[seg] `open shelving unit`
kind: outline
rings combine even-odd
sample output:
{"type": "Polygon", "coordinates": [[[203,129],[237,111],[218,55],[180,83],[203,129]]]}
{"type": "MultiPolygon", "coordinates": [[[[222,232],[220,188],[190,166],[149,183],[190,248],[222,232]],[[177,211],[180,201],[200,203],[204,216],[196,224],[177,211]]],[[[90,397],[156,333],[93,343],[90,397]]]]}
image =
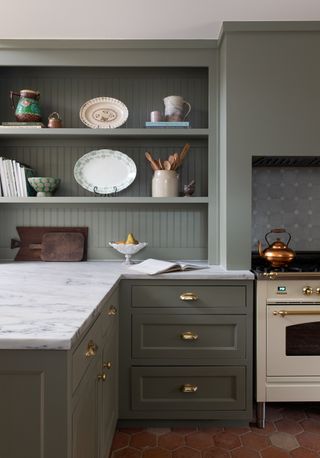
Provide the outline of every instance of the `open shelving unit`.
{"type": "Polygon", "coordinates": [[[208,259],[212,263],[218,262],[218,214],[216,140],[214,129],[217,107],[215,93],[215,55],[213,49],[200,50],[196,48],[181,52],[177,49],[155,50],[161,56],[155,65],[148,56],[150,50],[123,50],[99,49],[94,63],[85,50],[79,50],[79,62],[74,62],[74,50],[55,50],[53,58],[39,49],[25,49],[9,59],[11,64],[0,67],[0,122],[14,120],[9,103],[8,91],[29,88],[38,89],[44,121],[52,111],[58,111],[63,118],[63,129],[0,128],[0,152],[3,156],[28,164],[37,171],[38,176],[57,176],[62,180],[53,198],[0,197],[0,218],[3,222],[0,234],[0,258],[12,258],[14,254],[8,248],[8,240],[15,235],[15,226],[89,226],[89,259],[118,259],[117,254],[108,247],[108,241],[122,238],[127,232],[133,232],[140,240],[149,241],[148,248],[141,252],[141,257],[157,257],[173,259],[208,259]],[[108,196],[96,196],[80,187],[73,177],[73,169],[76,162],[82,155],[90,151],[103,148],[121,151],[133,159],[138,171],[136,179],[131,186],[116,195],[108,196]],[[173,152],[179,151],[187,141],[192,147],[179,173],[181,188],[195,178],[196,190],[193,197],[151,198],[152,172],[144,156],[145,151],[151,151],[154,157],[163,159],[173,152]],[[79,118],[79,109],[86,100],[103,95],[114,97],[124,102],[130,111],[126,124],[116,129],[91,129],[83,126],[79,118]],[[164,109],[162,99],[169,94],[182,95],[192,106],[189,129],[154,129],[143,127],[151,111],[164,109]],[[127,66],[127,57],[132,51],[137,55],[135,65],[127,66]],[[43,58],[39,66],[39,54],[43,58]]]}

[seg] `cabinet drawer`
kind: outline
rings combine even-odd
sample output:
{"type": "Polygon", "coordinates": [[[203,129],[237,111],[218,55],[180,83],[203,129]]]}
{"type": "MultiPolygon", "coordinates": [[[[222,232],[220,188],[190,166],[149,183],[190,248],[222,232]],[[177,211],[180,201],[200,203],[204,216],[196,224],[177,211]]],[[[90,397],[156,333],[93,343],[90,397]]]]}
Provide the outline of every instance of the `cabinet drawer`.
{"type": "Polygon", "coordinates": [[[132,409],[138,411],[195,411],[208,411],[212,410],[223,411],[245,409],[245,385],[246,371],[245,367],[182,367],[178,368],[170,367],[132,367],[132,409]]]}
{"type": "Polygon", "coordinates": [[[217,308],[219,307],[224,308],[228,307],[233,308],[240,308],[246,306],[246,285],[230,285],[200,286],[192,285],[171,286],[169,285],[155,285],[151,286],[143,285],[132,286],[132,307],[185,307],[189,305],[199,308],[204,307],[217,308]],[[192,298],[196,300],[187,300],[192,298]],[[193,292],[193,296],[189,295],[193,292]]]}
{"type": "Polygon", "coordinates": [[[101,322],[99,317],[90,329],[82,340],[80,344],[75,351],[72,356],[72,383],[73,391],[75,390],[81,379],[90,365],[92,361],[97,360],[100,356],[101,348],[101,322]]]}
{"type": "Polygon", "coordinates": [[[132,320],[132,358],[163,358],[167,360],[192,358],[200,361],[206,358],[221,358],[225,359],[245,357],[245,340],[246,316],[240,315],[174,315],[134,313],[132,320]]]}
{"type": "Polygon", "coordinates": [[[102,327],[102,333],[103,337],[107,336],[117,324],[118,320],[119,310],[119,293],[117,289],[108,300],[103,307],[101,315],[102,327]]]}

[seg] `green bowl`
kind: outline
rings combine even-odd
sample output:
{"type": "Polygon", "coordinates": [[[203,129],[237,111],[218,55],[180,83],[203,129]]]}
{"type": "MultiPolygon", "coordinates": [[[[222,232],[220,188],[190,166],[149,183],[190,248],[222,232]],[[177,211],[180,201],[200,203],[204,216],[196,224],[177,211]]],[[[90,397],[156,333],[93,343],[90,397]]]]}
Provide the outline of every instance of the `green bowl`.
{"type": "Polygon", "coordinates": [[[60,179],[55,177],[29,177],[28,181],[32,187],[37,193],[37,197],[50,197],[56,189],[60,183],[60,179]]]}

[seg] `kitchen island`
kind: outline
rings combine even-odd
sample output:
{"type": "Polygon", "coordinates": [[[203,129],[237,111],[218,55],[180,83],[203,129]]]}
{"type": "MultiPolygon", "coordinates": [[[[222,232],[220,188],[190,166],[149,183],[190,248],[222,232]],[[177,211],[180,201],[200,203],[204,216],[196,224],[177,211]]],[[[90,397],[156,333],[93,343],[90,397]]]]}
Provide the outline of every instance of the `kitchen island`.
{"type": "MultiPolygon", "coordinates": [[[[230,381],[233,405],[240,400],[238,417],[225,410],[230,418],[246,418],[251,397],[247,395],[251,388],[251,350],[245,328],[252,325],[252,286],[253,274],[247,271],[227,271],[220,266],[212,266],[202,270],[165,274],[151,277],[134,272],[119,262],[47,263],[0,263],[0,398],[1,403],[0,426],[3,438],[0,442],[0,457],[20,458],[23,449],[23,458],[88,458],[105,457],[109,449],[117,419],[155,418],[154,414],[140,406],[128,409],[127,403],[118,413],[118,389],[123,402],[128,401],[128,387],[138,382],[137,365],[147,372],[157,370],[157,377],[167,372],[159,358],[156,368],[148,367],[149,360],[134,360],[136,335],[126,332],[141,315],[139,311],[150,313],[149,318],[155,313],[161,317],[159,300],[166,300],[164,311],[170,309],[171,318],[188,309],[192,318],[187,323],[197,322],[207,334],[214,323],[213,318],[225,308],[224,316],[243,316],[239,322],[214,320],[226,331],[227,336],[242,330],[243,339],[240,343],[242,354],[230,359],[223,373],[216,367],[217,347],[212,358],[200,348],[198,360],[184,359],[184,365],[192,364],[194,373],[210,374],[210,385],[214,377],[223,380],[226,387],[230,381]],[[171,292],[179,293],[198,287],[199,296],[178,304],[170,299],[171,292]],[[120,341],[120,379],[118,380],[118,341],[120,341]],[[118,310],[120,314],[120,340],[118,336],[118,310]],[[133,378],[127,376],[127,371],[132,371],[133,378]],[[249,321],[243,321],[247,313],[249,321]],[[132,353],[132,361],[127,358],[132,353]],[[148,312],[150,306],[154,309],[148,312]]],[[[176,352],[175,360],[170,363],[172,370],[187,375],[176,352]]],[[[198,409],[193,418],[216,418],[211,410],[201,413],[198,409]]],[[[170,407],[156,418],[172,419],[174,414],[170,407]]],[[[187,345],[194,345],[186,332],[184,338],[187,345]]],[[[189,408],[179,418],[191,418],[189,408]]],[[[229,353],[234,353],[240,349],[229,347],[229,353]]],[[[163,330],[171,329],[168,322],[163,330]]]]}

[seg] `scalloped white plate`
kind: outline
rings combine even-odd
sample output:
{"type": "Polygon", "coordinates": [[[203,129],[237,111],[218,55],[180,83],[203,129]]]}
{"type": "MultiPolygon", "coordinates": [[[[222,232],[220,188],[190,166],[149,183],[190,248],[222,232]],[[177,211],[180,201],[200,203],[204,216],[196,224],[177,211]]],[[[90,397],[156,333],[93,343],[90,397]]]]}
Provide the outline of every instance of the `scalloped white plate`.
{"type": "Polygon", "coordinates": [[[108,97],[98,97],[85,102],[80,109],[80,113],[79,113],[81,121],[90,128],[116,128],[124,124],[128,117],[129,112],[125,104],[116,99],[108,97]]]}
{"type": "Polygon", "coordinates": [[[76,180],[81,186],[89,191],[101,194],[109,194],[120,191],[128,187],[134,180],[137,173],[137,169],[133,160],[122,152],[104,149],[89,152],[80,158],[76,163],[74,169],[74,176],[76,180]]]}

